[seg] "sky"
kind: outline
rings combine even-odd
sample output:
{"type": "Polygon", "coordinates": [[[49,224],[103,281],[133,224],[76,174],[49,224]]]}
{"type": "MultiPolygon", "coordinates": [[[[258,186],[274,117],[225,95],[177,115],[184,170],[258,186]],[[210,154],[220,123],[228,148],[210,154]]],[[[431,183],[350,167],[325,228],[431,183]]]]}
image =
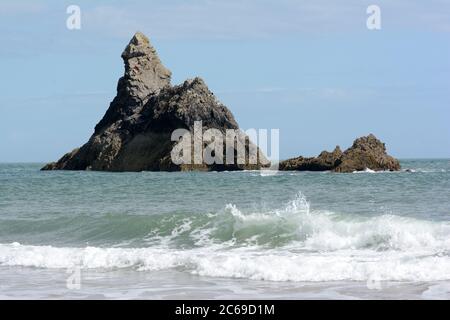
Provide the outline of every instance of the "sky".
{"type": "Polygon", "coordinates": [[[450,0],[345,1],[323,0],[263,0],[121,1],[1,0],[0,9],[0,162],[45,162],[57,160],[65,153],[86,142],[116,94],[117,79],[124,73],[120,54],[136,31],[144,32],[158,52],[163,64],[173,72],[172,84],[178,84],[189,78],[201,76],[215,94],[233,113],[242,129],[280,129],[280,157],[284,159],[300,155],[313,156],[326,149],[331,150],[337,145],[347,149],[355,138],[372,133],[386,143],[389,153],[398,158],[450,158],[450,0]],[[68,5],[78,5],[81,10],[81,30],[69,30],[66,25],[68,5]],[[381,13],[381,30],[369,30],[366,25],[368,5],[378,5],[381,13]]]}

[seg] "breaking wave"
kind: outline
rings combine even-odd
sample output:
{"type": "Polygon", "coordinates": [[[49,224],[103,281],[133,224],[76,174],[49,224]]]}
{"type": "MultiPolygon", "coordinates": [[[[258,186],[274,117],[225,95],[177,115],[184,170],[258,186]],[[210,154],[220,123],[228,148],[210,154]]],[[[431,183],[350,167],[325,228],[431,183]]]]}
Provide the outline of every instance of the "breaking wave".
{"type": "Polygon", "coordinates": [[[428,221],[391,215],[369,217],[324,211],[313,210],[304,196],[300,192],[295,199],[280,209],[263,212],[243,212],[231,203],[219,212],[202,214],[174,214],[167,216],[146,216],[138,219],[154,219],[143,227],[141,222],[131,222],[132,228],[123,221],[107,221],[117,228],[128,228],[122,232],[140,237],[140,246],[132,247],[132,241],[127,244],[106,246],[88,246],[81,248],[61,246],[25,245],[17,243],[0,244],[0,266],[21,266],[43,268],[67,268],[77,266],[88,269],[109,269],[128,268],[148,272],[170,269],[174,269],[202,276],[239,278],[276,281],[315,281],[366,280],[433,281],[450,279],[450,226],[449,222],[428,221]]]}

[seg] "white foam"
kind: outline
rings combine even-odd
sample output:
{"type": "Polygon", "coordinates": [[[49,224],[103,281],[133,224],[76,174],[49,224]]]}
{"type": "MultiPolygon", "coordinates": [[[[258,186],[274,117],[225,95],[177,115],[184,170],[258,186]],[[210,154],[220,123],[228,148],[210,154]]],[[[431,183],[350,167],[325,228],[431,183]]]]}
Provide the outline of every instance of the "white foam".
{"type": "Polygon", "coordinates": [[[314,250],[324,250],[328,251],[348,249],[398,250],[404,251],[415,250],[420,250],[436,252],[448,251],[450,247],[450,224],[443,222],[439,223],[437,222],[423,221],[391,215],[385,215],[359,221],[342,219],[340,216],[338,220],[334,214],[318,214],[310,218],[306,225],[313,230],[305,242],[305,247],[314,250]]]}
{"type": "Polygon", "coordinates": [[[23,245],[16,242],[9,244],[0,244],[0,266],[21,266],[43,268],[67,268],[77,266],[89,269],[102,269],[129,268],[148,272],[176,268],[186,272],[202,276],[227,277],[275,281],[331,281],[346,280],[429,281],[450,280],[450,222],[426,221],[391,215],[376,216],[372,218],[337,214],[332,212],[312,210],[304,195],[300,194],[283,209],[266,212],[243,213],[234,205],[228,205],[222,213],[208,215],[203,227],[195,229],[191,220],[185,219],[158,243],[146,248],[110,248],[88,247],[82,248],[23,245]],[[258,237],[264,237],[264,233],[251,234],[240,244],[235,238],[219,242],[214,240],[213,233],[222,227],[222,221],[231,224],[233,235],[246,228],[257,226],[256,230],[267,230],[259,227],[273,226],[281,223],[296,234],[289,242],[273,247],[258,243],[258,237]],[[190,236],[198,247],[187,249],[179,249],[170,242],[180,236],[190,236]]]}
{"type": "Polygon", "coordinates": [[[361,171],[356,170],[352,172],[354,173],[375,173],[386,172],[390,172],[388,171],[376,171],[369,168],[365,168],[364,170],[359,170],[361,171]]]}
{"type": "Polygon", "coordinates": [[[363,250],[346,250],[334,252],[301,253],[284,250],[275,250],[262,252],[256,248],[243,248],[224,251],[205,248],[200,249],[182,250],[147,248],[134,249],[130,248],[57,248],[49,246],[33,246],[2,244],[0,248],[0,266],[21,266],[45,268],[68,268],[76,266],[89,269],[98,268],[114,269],[119,268],[133,268],[139,271],[152,271],[176,268],[202,276],[241,278],[274,281],[319,281],[360,280],[365,281],[369,279],[403,281],[434,281],[450,279],[450,257],[431,255],[421,256],[415,252],[378,252],[363,250]]]}
{"type": "Polygon", "coordinates": [[[337,214],[329,211],[315,211],[311,212],[310,205],[303,194],[299,193],[296,198],[283,209],[265,213],[243,213],[235,206],[228,204],[227,208],[236,219],[235,228],[241,228],[252,224],[265,223],[272,225],[281,221],[291,224],[297,228],[297,241],[290,245],[309,251],[331,251],[349,249],[396,250],[408,251],[413,250],[421,250],[427,252],[443,252],[450,251],[450,223],[427,221],[392,215],[384,215],[371,218],[337,214]]]}

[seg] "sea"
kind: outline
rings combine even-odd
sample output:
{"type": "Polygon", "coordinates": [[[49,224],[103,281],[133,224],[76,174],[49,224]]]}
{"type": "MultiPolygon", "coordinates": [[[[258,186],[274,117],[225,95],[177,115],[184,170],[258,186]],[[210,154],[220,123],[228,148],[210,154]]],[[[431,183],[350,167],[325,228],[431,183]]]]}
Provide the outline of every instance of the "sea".
{"type": "Polygon", "coordinates": [[[402,172],[374,172],[370,170],[356,173],[306,172],[146,172],[118,173],[82,171],[39,171],[43,164],[0,164],[0,299],[450,299],[450,160],[401,160],[402,172]]]}

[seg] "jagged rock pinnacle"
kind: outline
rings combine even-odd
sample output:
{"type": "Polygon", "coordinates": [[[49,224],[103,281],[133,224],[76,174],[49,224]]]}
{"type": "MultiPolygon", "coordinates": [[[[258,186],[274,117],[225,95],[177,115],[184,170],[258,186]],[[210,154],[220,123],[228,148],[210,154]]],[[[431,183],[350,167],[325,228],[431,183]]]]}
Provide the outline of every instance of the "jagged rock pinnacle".
{"type": "Polygon", "coordinates": [[[157,93],[163,88],[170,85],[171,73],[161,62],[156,51],[151,45],[149,40],[144,34],[137,32],[132,38],[122,54],[125,65],[125,77],[131,90],[130,94],[140,98],[141,99],[145,99],[148,95],[157,93]]]}
{"type": "Polygon", "coordinates": [[[129,59],[135,57],[142,56],[148,54],[153,48],[151,47],[149,39],[143,34],[141,32],[137,32],[132,38],[122,54],[122,57],[124,60],[129,59]]]}
{"type": "MultiPolygon", "coordinates": [[[[259,163],[248,161],[244,164],[239,163],[225,164],[188,163],[177,165],[171,161],[171,152],[176,142],[172,141],[171,132],[181,128],[193,131],[195,121],[201,121],[204,129],[214,128],[224,133],[228,129],[238,129],[238,125],[229,109],[218,101],[202,79],[194,78],[176,86],[170,84],[171,72],[164,67],[147,37],[138,31],[132,38],[121,55],[125,66],[125,74],[118,80],[117,93],[104,116],[97,125],[94,133],[86,144],[62,157],[59,161],[45,166],[43,170],[88,170],[111,171],[140,171],[144,170],[155,171],[198,170],[238,170],[259,168],[266,160],[262,153],[258,154],[259,163]]],[[[241,134],[238,138],[249,150],[253,144],[249,141],[246,145],[246,136],[241,134]]],[[[232,146],[233,152],[237,150],[232,146]]]]}
{"type": "Polygon", "coordinates": [[[125,69],[124,76],[119,79],[117,89],[117,95],[111,103],[109,108],[103,118],[94,129],[98,132],[108,126],[120,119],[125,119],[135,114],[142,108],[152,95],[158,94],[162,88],[170,87],[171,77],[171,72],[163,65],[158,56],[156,51],[152,46],[149,40],[144,34],[137,32],[132,38],[121,55],[124,61],[125,69]]]}

